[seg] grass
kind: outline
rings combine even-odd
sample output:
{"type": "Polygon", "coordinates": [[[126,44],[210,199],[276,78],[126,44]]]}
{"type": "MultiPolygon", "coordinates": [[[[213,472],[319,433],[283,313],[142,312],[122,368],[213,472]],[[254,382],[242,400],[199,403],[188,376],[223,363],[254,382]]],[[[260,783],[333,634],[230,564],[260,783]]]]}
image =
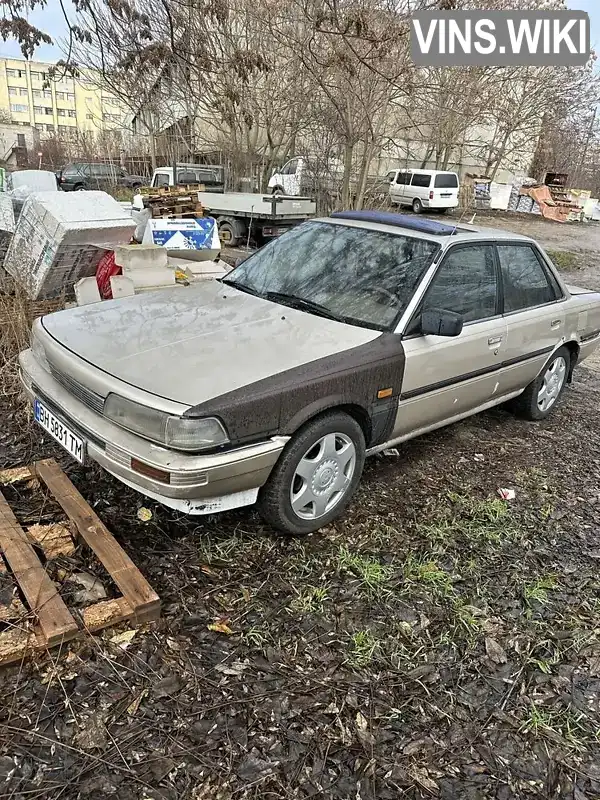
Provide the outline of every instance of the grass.
{"type": "Polygon", "coordinates": [[[347,660],[350,665],[359,668],[363,668],[372,663],[380,648],[380,641],[368,630],[360,630],[353,634],[351,638],[351,649],[347,660]]]}
{"type": "Polygon", "coordinates": [[[578,255],[575,253],[570,251],[548,250],[547,253],[555,265],[558,269],[567,271],[574,270],[579,268],[579,262],[578,255]]]}
{"type": "Polygon", "coordinates": [[[529,606],[533,601],[545,605],[548,601],[548,592],[557,588],[557,580],[555,575],[542,576],[534,581],[527,584],[523,587],[523,596],[525,601],[529,606]]]}
{"type": "MultiPolygon", "coordinates": [[[[590,739],[590,731],[586,725],[587,717],[583,713],[570,708],[553,710],[538,707],[532,703],[527,713],[519,727],[520,732],[538,738],[545,738],[555,741],[559,738],[576,749],[584,749],[590,739]]],[[[597,731],[592,738],[598,739],[597,731]]]]}
{"type": "Polygon", "coordinates": [[[510,518],[510,507],[502,500],[498,498],[479,499],[475,497],[450,492],[446,495],[449,503],[439,507],[433,521],[419,524],[418,531],[429,540],[446,546],[460,540],[479,545],[483,543],[495,544],[515,536],[517,531],[510,518]]]}
{"type": "Polygon", "coordinates": [[[440,594],[445,595],[452,591],[453,586],[452,581],[448,574],[438,566],[436,562],[429,560],[422,560],[410,554],[405,562],[403,571],[405,580],[410,583],[417,583],[425,585],[440,594]]]}
{"type": "Polygon", "coordinates": [[[365,590],[372,594],[377,594],[382,592],[393,575],[393,570],[390,566],[381,564],[377,559],[352,552],[342,545],[338,554],[337,562],[339,571],[353,574],[358,579],[365,590]]]}
{"type": "Polygon", "coordinates": [[[291,603],[290,608],[301,613],[323,613],[325,601],[328,599],[327,589],[323,587],[307,586],[300,590],[297,597],[291,603]]]}

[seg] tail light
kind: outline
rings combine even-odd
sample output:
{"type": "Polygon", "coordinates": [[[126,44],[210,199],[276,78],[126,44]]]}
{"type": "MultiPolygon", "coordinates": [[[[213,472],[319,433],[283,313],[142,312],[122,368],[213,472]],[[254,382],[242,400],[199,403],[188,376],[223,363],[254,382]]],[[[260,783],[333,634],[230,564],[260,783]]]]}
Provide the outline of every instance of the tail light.
{"type": "Polygon", "coordinates": [[[434,199],[434,192],[432,189],[429,194],[429,199],[432,200],[434,199]]]}

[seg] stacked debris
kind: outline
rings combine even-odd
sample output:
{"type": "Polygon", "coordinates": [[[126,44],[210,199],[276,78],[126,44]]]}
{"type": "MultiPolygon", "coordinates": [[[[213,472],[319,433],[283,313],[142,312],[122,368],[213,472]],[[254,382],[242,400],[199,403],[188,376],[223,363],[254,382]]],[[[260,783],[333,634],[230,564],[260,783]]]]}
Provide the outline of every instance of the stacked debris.
{"type": "Polygon", "coordinates": [[[110,195],[101,191],[69,193],[53,191],[32,193],[25,202],[6,255],[4,266],[7,272],[24,287],[31,299],[46,299],[56,297],[69,290],[80,278],[94,275],[98,265],[107,250],[112,250],[116,245],[130,240],[135,226],[133,220],[110,195]]]}

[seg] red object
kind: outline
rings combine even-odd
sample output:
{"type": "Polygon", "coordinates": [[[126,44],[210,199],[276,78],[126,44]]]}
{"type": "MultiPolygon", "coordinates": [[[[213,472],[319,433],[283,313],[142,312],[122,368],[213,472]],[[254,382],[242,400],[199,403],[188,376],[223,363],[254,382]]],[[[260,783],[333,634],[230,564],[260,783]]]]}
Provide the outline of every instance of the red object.
{"type": "Polygon", "coordinates": [[[431,191],[430,192],[429,199],[432,200],[434,199],[434,194],[433,190],[431,191]]]}
{"type": "Polygon", "coordinates": [[[107,251],[99,263],[96,272],[96,278],[99,291],[102,299],[112,299],[112,292],[110,282],[111,276],[122,274],[122,268],[115,264],[115,255],[113,251],[107,251]]]}

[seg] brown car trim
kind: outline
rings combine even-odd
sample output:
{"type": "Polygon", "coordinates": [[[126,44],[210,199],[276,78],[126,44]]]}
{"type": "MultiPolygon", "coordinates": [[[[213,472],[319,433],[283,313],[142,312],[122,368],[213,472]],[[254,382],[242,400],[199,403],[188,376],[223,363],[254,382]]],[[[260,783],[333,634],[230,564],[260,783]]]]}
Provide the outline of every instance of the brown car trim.
{"type": "Polygon", "coordinates": [[[271,435],[290,435],[315,415],[329,409],[342,406],[353,406],[366,429],[367,447],[386,440],[391,430],[400,396],[405,362],[405,355],[401,337],[395,334],[385,333],[367,343],[293,368],[224,394],[188,409],[184,416],[193,418],[216,416],[223,421],[233,446],[271,435]],[[390,389],[392,394],[379,401],[378,392],[390,389]]]}
{"type": "Polygon", "coordinates": [[[402,401],[415,398],[415,397],[465,382],[478,377],[493,373],[510,366],[533,359],[551,352],[556,348],[549,347],[528,354],[503,361],[499,364],[477,370],[452,378],[402,393],[400,399],[402,401]]]}
{"type": "Polygon", "coordinates": [[[585,343],[595,338],[600,335],[600,329],[590,332],[584,336],[580,337],[580,343],[585,343]]]}

